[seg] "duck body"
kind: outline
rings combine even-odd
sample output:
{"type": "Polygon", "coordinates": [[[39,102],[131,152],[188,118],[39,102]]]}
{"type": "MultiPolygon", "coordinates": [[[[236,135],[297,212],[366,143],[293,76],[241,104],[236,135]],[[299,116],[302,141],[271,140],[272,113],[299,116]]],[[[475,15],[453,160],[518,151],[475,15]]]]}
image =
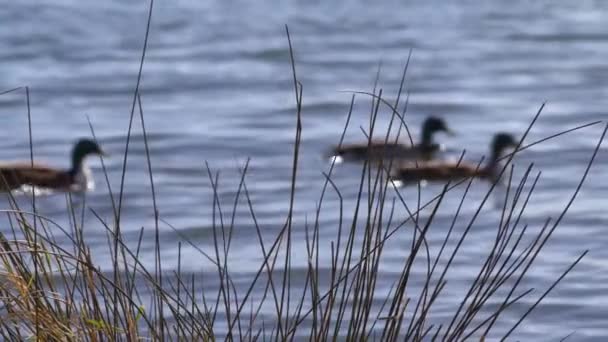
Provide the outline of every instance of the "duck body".
{"type": "Polygon", "coordinates": [[[84,158],[91,154],[96,154],[103,155],[104,153],[95,142],[87,139],[80,139],[74,147],[72,154],[72,168],[67,170],[55,168],[43,165],[32,165],[26,162],[16,163],[8,163],[0,164],[0,192],[6,192],[21,189],[25,186],[30,186],[35,188],[56,190],[61,191],[82,191],[87,190],[92,183],[90,179],[90,171],[84,166],[84,158]]]}
{"type": "Polygon", "coordinates": [[[429,162],[416,165],[412,164],[398,169],[391,176],[405,183],[411,183],[424,180],[433,182],[442,181],[457,181],[466,178],[473,177],[483,179],[492,179],[494,175],[485,168],[466,163],[436,162],[429,162]]]}
{"type": "Polygon", "coordinates": [[[499,181],[499,160],[502,156],[505,149],[512,147],[517,147],[517,141],[509,133],[498,133],[494,137],[491,147],[491,156],[488,162],[484,167],[477,164],[468,163],[464,161],[457,163],[446,161],[434,161],[417,164],[412,163],[400,166],[396,169],[391,171],[391,177],[404,183],[410,183],[420,181],[455,181],[472,177],[489,181],[499,181]]]}
{"type": "Polygon", "coordinates": [[[430,160],[441,147],[437,144],[424,145],[420,144],[412,146],[399,143],[386,143],[383,141],[373,141],[369,144],[349,144],[334,148],[331,152],[331,156],[338,156],[348,161],[362,161],[366,160],[375,161],[385,160],[388,161],[392,159],[397,160],[430,160]]]}
{"type": "Polygon", "coordinates": [[[444,120],[436,117],[429,117],[424,121],[421,134],[422,139],[420,143],[413,145],[408,145],[400,143],[380,141],[374,141],[356,144],[348,144],[336,147],[330,151],[330,155],[334,157],[339,157],[348,161],[363,161],[367,160],[372,161],[389,160],[393,159],[397,161],[429,160],[433,159],[434,155],[441,150],[440,145],[433,142],[433,135],[437,132],[451,133],[444,120]]]}
{"type": "Polygon", "coordinates": [[[33,186],[43,188],[49,188],[65,190],[69,190],[75,180],[68,171],[54,169],[50,167],[36,165],[32,166],[24,163],[14,163],[12,164],[4,164],[0,165],[0,191],[10,191],[18,189],[25,185],[33,186]]]}

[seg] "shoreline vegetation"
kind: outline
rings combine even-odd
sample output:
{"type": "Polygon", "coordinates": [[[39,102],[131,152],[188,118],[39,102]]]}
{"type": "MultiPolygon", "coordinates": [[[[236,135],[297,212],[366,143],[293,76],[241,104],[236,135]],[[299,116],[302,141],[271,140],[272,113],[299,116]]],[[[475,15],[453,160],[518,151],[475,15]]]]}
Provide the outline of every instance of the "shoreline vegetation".
{"type": "MultiPolygon", "coordinates": [[[[286,27],[295,97],[295,130],[289,206],[284,223],[270,244],[263,238],[247,183],[248,161],[242,168],[234,203],[229,209],[219,204],[218,175],[208,165],[206,170],[213,193],[213,252],[199,249],[196,242],[180,236],[216,267],[215,277],[219,285],[217,291],[203,290],[202,279],[182,271],[182,243],[177,243],[178,269],[163,269],[159,224],[165,223],[159,213],[154,185],[154,166],[150,159],[140,87],[153,8],[151,1],[145,39],[133,99],[125,149],[120,188],[112,188],[101,159],[114,216],[109,222],[86,205],[65,212],[72,224],[67,229],[36,213],[36,196],[32,195],[32,210],[20,208],[10,193],[11,208],[0,208],[10,224],[0,235],[0,336],[7,340],[67,341],[144,340],[288,340],[305,338],[311,340],[436,340],[447,341],[505,339],[514,336],[530,314],[588,253],[582,250],[544,290],[525,287],[525,280],[578,194],[606,134],[606,125],[567,204],[539,227],[528,227],[522,219],[541,173],[528,166],[521,179],[513,179],[511,159],[520,151],[549,139],[601,123],[594,122],[579,126],[531,143],[522,143],[544,108],[543,104],[523,134],[517,150],[504,158],[501,173],[507,186],[501,205],[495,238],[477,274],[472,275],[458,304],[439,319],[434,316],[435,305],[451,284],[448,273],[482,210],[496,192],[497,183],[491,184],[468,222],[457,221],[474,179],[450,182],[428,203],[406,201],[388,175],[390,165],[363,163],[354,211],[346,210],[340,189],[333,181],[334,162],[320,175],[324,181],[312,220],[305,224],[307,269],[304,277],[294,278],[292,273],[294,220],[302,127],[301,123],[305,88],[298,80],[291,38],[286,27]],[[121,214],[131,131],[138,118],[143,130],[151,203],[155,211],[154,226],[142,228],[135,245],[126,242],[121,231],[121,214]],[[250,212],[261,256],[250,286],[245,289],[235,287],[229,263],[236,208],[244,200],[250,212]],[[406,257],[388,294],[377,291],[385,243],[398,233],[406,235],[412,242],[404,248],[406,257]],[[95,216],[107,234],[113,272],[103,272],[83,233],[84,214],[95,216]],[[464,192],[448,226],[435,226],[434,219],[446,195],[457,187],[464,192]],[[324,199],[331,195],[339,198],[339,221],[336,227],[322,226],[320,220],[324,199]],[[145,229],[154,231],[155,267],[148,267],[139,259],[145,229]],[[427,236],[430,229],[445,231],[445,238],[436,254],[430,253],[427,236]],[[516,305],[518,320],[504,324],[507,328],[496,329],[497,324],[516,305]],[[413,269],[423,264],[425,279],[415,279],[423,287],[413,286],[413,269]],[[319,265],[321,249],[329,249],[331,265],[319,265]],[[321,241],[320,229],[335,231],[335,239],[321,241]],[[395,211],[407,212],[408,218],[401,222],[394,218],[395,211]],[[263,308],[276,310],[276,316],[261,315],[263,308]],[[320,274],[320,267],[329,268],[329,274],[320,274]]],[[[369,127],[363,129],[370,142],[379,136],[389,141],[391,133],[410,136],[407,124],[407,96],[402,96],[409,60],[408,56],[396,98],[390,101],[377,86],[370,92],[353,92],[349,114],[338,144],[342,144],[356,97],[371,101],[369,127]],[[388,132],[376,133],[374,127],[379,113],[388,109],[391,114],[388,132]]],[[[75,196],[67,193],[66,198],[72,209],[75,196]]],[[[25,89],[29,117],[29,87],[10,90],[25,89]]]]}

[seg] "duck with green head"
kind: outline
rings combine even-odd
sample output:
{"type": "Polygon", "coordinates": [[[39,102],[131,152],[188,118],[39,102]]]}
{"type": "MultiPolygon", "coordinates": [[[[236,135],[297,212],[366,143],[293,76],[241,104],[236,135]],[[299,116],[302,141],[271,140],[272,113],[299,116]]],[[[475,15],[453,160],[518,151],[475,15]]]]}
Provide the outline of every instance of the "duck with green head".
{"type": "Polygon", "coordinates": [[[455,181],[465,178],[474,177],[498,183],[500,174],[499,162],[507,148],[515,148],[519,145],[517,141],[511,134],[505,133],[499,133],[494,136],[491,145],[491,151],[490,158],[484,167],[480,167],[476,164],[464,162],[457,163],[445,161],[437,161],[425,163],[417,165],[411,164],[398,168],[392,172],[392,178],[405,183],[409,183],[419,181],[455,181]]]}
{"type": "Polygon", "coordinates": [[[348,144],[333,148],[330,152],[330,157],[339,158],[349,161],[362,161],[366,160],[375,161],[394,159],[396,161],[411,161],[416,160],[427,161],[433,159],[436,153],[440,151],[440,145],[434,142],[433,138],[435,133],[442,132],[449,134],[453,134],[443,119],[431,116],[426,119],[422,126],[420,143],[411,146],[400,143],[396,143],[380,141],[372,141],[371,144],[366,143],[354,144],[348,144]]]}
{"type": "Polygon", "coordinates": [[[0,191],[10,191],[18,189],[25,186],[63,191],[85,191],[89,187],[90,181],[90,174],[85,166],[85,158],[91,155],[106,155],[100,147],[95,141],[88,139],[79,139],[73,147],[71,158],[71,168],[66,170],[39,165],[32,166],[30,162],[10,163],[0,164],[0,191]]]}

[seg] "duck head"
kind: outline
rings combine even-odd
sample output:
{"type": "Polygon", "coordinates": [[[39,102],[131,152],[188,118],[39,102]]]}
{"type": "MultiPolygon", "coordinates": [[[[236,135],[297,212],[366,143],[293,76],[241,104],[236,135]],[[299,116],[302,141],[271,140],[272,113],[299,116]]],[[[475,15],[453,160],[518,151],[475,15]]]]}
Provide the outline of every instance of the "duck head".
{"type": "Polygon", "coordinates": [[[433,133],[438,132],[442,132],[449,133],[451,132],[446,123],[443,119],[438,117],[432,116],[430,116],[424,121],[423,126],[423,131],[428,131],[433,133]]]}
{"type": "Polygon", "coordinates": [[[83,162],[85,158],[91,155],[96,155],[107,156],[107,155],[94,140],[83,138],[77,141],[72,151],[72,166],[71,173],[74,177],[81,170],[83,162]]]}
{"type": "Polygon", "coordinates": [[[492,160],[495,161],[502,157],[506,149],[511,148],[516,148],[518,145],[518,141],[514,137],[514,136],[508,133],[501,132],[496,134],[493,139],[492,144],[492,160]]]}
{"type": "Polygon", "coordinates": [[[484,171],[485,175],[494,182],[500,182],[499,175],[500,171],[499,164],[499,159],[503,156],[506,149],[511,148],[515,148],[518,146],[518,142],[511,134],[502,132],[496,134],[493,139],[491,145],[491,157],[484,171]]]}
{"type": "Polygon", "coordinates": [[[426,119],[423,124],[422,129],[422,140],[421,145],[428,147],[436,147],[433,142],[432,137],[435,133],[439,132],[443,132],[449,135],[455,134],[449,128],[446,123],[442,118],[431,116],[426,119]]]}

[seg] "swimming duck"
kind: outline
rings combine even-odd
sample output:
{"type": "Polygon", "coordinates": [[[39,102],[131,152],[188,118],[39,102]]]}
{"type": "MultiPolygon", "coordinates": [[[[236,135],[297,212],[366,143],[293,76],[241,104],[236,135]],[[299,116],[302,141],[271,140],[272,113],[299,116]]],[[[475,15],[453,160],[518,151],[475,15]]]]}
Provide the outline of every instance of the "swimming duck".
{"type": "Polygon", "coordinates": [[[341,147],[334,147],[329,154],[333,157],[351,161],[356,161],[371,160],[375,161],[392,159],[399,160],[431,160],[436,153],[440,150],[440,145],[433,142],[433,135],[437,132],[444,132],[451,135],[452,133],[443,119],[431,116],[424,121],[421,132],[421,142],[413,146],[409,146],[401,143],[386,143],[383,141],[373,141],[368,146],[368,143],[342,145],[341,147]]]}
{"type": "Polygon", "coordinates": [[[67,170],[54,168],[38,165],[33,166],[28,162],[0,164],[0,191],[9,191],[18,189],[24,186],[65,191],[82,191],[87,189],[89,182],[89,173],[84,165],[84,161],[87,156],[95,154],[100,155],[106,155],[95,141],[88,139],[80,139],[76,143],[72,151],[72,164],[71,168],[67,170]]]}
{"type": "Polygon", "coordinates": [[[500,172],[499,161],[506,149],[517,147],[518,143],[513,136],[507,133],[497,133],[494,137],[491,146],[491,155],[485,167],[479,167],[475,164],[467,163],[462,161],[459,163],[444,161],[435,161],[414,165],[402,166],[391,173],[392,178],[406,183],[425,180],[428,181],[454,181],[470,177],[475,177],[494,182],[498,181],[498,177],[500,172]]]}

